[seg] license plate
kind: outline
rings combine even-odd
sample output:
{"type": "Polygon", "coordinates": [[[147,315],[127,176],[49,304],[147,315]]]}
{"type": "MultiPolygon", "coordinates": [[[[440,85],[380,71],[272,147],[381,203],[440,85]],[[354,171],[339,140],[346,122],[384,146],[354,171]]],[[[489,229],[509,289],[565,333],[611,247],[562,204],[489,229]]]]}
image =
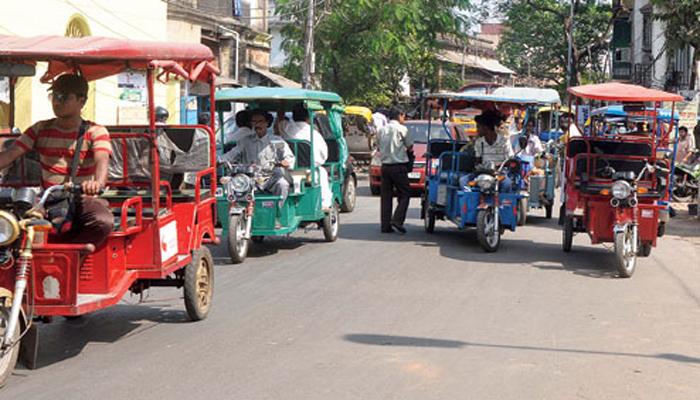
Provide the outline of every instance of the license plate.
{"type": "Polygon", "coordinates": [[[419,172],[411,172],[409,173],[408,174],[408,178],[411,179],[420,179],[421,173],[419,172]]]}
{"type": "Polygon", "coordinates": [[[641,217],[646,219],[650,219],[653,218],[654,215],[653,210],[641,210],[641,217]]]}
{"type": "Polygon", "coordinates": [[[274,201],[263,201],[262,203],[262,207],[265,208],[274,208],[275,204],[274,205],[274,201]]]}

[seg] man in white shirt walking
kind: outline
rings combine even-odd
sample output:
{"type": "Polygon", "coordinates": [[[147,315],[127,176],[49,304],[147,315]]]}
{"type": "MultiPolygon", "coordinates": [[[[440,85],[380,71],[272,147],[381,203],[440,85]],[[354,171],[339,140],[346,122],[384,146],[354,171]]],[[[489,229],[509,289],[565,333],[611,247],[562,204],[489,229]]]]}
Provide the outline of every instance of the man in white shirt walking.
{"type": "Polygon", "coordinates": [[[391,233],[395,229],[402,234],[406,233],[404,226],[406,215],[410,200],[410,190],[407,165],[409,161],[408,152],[412,151],[413,141],[408,132],[407,128],[403,125],[405,114],[400,108],[393,108],[389,113],[390,122],[378,131],[378,149],[381,155],[382,166],[381,171],[381,233],[391,233]],[[396,188],[398,199],[398,204],[392,216],[393,194],[396,188]]]}

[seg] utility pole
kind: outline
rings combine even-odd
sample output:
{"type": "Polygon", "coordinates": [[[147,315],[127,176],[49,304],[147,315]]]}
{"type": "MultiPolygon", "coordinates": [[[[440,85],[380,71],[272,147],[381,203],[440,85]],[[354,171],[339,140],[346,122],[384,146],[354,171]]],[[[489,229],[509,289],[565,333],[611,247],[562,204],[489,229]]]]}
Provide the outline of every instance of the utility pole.
{"type": "Polygon", "coordinates": [[[314,14],[315,0],[309,0],[307,19],[305,41],[305,54],[302,79],[302,87],[305,89],[310,89],[313,85],[313,76],[315,72],[314,36],[314,14]]]}
{"type": "Polygon", "coordinates": [[[567,88],[571,86],[572,77],[573,71],[573,43],[574,23],[575,9],[575,5],[578,0],[571,0],[571,3],[567,37],[568,41],[567,71],[566,81],[567,83],[567,88]]]}

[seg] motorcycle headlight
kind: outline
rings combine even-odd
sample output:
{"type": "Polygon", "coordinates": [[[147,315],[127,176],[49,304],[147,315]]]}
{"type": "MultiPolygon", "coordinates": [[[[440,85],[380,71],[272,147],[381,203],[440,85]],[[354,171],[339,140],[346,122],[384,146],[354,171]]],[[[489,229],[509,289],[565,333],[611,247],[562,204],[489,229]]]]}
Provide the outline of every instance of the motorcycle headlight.
{"type": "Polygon", "coordinates": [[[238,174],[233,177],[230,182],[231,186],[235,192],[240,193],[246,192],[250,189],[252,184],[251,179],[247,176],[243,174],[238,174]]]}
{"type": "Polygon", "coordinates": [[[5,211],[0,211],[0,246],[4,246],[10,244],[16,240],[19,234],[19,226],[16,218],[11,214],[5,211]]]}
{"type": "Polygon", "coordinates": [[[615,181],[612,186],[612,196],[620,200],[625,199],[631,195],[632,191],[632,186],[628,182],[624,181],[615,181]]]}
{"type": "Polygon", "coordinates": [[[480,189],[483,190],[488,190],[492,189],[496,180],[493,176],[485,174],[481,174],[476,178],[476,182],[480,189]]]}

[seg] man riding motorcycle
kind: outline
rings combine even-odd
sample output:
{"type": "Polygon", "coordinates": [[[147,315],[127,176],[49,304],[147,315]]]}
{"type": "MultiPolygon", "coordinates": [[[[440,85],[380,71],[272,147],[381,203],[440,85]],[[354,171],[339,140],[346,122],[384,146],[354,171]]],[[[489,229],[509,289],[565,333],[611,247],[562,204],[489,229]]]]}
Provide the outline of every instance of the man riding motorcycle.
{"type": "Polygon", "coordinates": [[[27,152],[34,150],[38,153],[41,166],[42,184],[44,188],[54,185],[70,183],[80,184],[83,195],[76,198],[72,207],[71,225],[60,224],[59,240],[63,242],[93,244],[96,248],[104,243],[113,227],[113,216],[106,201],[95,197],[106,186],[108,175],[108,165],[112,150],[109,133],[104,127],[81,118],[81,111],[88,98],[88,83],[82,76],[74,74],[64,74],[55,79],[50,88],[49,98],[56,118],[38,122],[25,131],[8,149],[0,152],[0,169],[5,169],[27,152]],[[80,150],[76,155],[76,148],[80,142],[80,150]]]}
{"type": "Polygon", "coordinates": [[[250,121],[255,134],[250,136],[243,137],[234,148],[220,157],[219,162],[241,163],[247,165],[255,164],[262,168],[265,181],[262,185],[262,189],[276,195],[281,196],[280,205],[281,207],[289,194],[290,180],[287,170],[293,168],[295,161],[295,157],[288,144],[278,137],[268,133],[272,118],[268,113],[261,110],[251,110],[250,115],[250,121]]]}

